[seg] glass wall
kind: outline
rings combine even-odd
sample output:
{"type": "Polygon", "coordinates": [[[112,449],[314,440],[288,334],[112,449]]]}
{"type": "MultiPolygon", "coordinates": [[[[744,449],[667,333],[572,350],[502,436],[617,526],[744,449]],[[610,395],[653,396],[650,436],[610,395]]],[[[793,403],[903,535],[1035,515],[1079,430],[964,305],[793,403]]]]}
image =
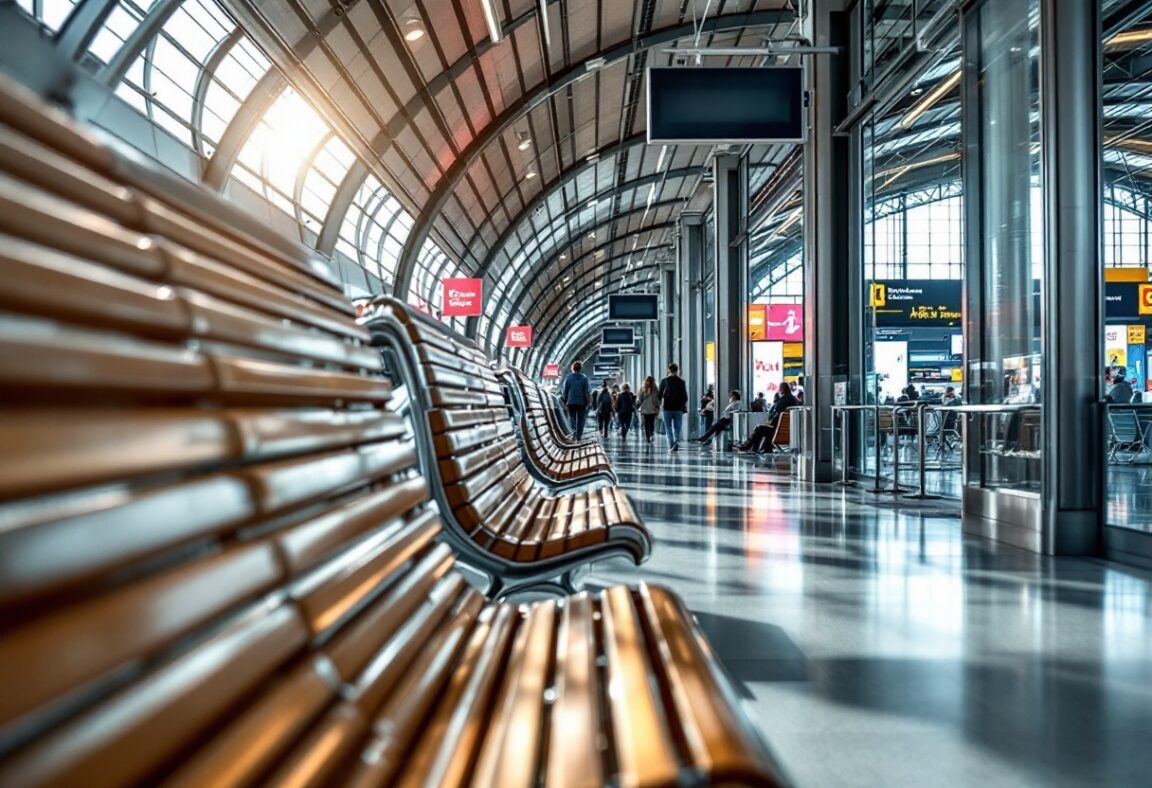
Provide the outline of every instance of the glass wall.
{"type": "Polygon", "coordinates": [[[967,176],[974,199],[968,214],[975,223],[968,248],[974,257],[967,281],[967,398],[973,403],[998,407],[998,411],[973,418],[969,442],[969,486],[1039,493],[1044,435],[1039,427],[1042,403],[1040,303],[1043,221],[1040,213],[1041,163],[1038,68],[1038,0],[993,0],[966,15],[966,64],[972,102],[967,176]]]}
{"type": "MultiPolygon", "coordinates": [[[[1105,524],[1152,534],[1152,374],[1149,370],[1152,315],[1143,315],[1141,291],[1149,287],[1149,266],[1152,259],[1152,70],[1152,6],[1140,15],[1128,15],[1124,27],[1106,32],[1103,44],[1102,166],[1103,254],[1105,283],[1104,376],[1101,393],[1108,402],[1104,416],[1106,475],[1105,524]]],[[[1106,2],[1103,7],[1106,22],[1114,4],[1106,2]]]]}

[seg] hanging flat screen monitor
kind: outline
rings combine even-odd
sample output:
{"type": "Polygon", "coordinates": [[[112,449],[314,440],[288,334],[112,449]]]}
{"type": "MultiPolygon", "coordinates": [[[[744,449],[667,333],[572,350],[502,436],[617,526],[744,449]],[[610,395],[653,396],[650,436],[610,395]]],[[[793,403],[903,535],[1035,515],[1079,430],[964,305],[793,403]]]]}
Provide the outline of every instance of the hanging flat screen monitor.
{"type": "Polygon", "coordinates": [[[615,327],[611,327],[602,329],[602,336],[601,345],[611,347],[631,347],[634,343],[634,330],[630,327],[619,328],[615,327]]]}
{"type": "Polygon", "coordinates": [[[656,320],[658,316],[658,296],[654,294],[638,294],[623,294],[609,295],[609,320],[656,320]]]}
{"type": "Polygon", "coordinates": [[[648,142],[653,143],[734,143],[805,142],[803,67],[728,68],[710,67],[686,68],[652,67],[648,69],[648,142]]]}

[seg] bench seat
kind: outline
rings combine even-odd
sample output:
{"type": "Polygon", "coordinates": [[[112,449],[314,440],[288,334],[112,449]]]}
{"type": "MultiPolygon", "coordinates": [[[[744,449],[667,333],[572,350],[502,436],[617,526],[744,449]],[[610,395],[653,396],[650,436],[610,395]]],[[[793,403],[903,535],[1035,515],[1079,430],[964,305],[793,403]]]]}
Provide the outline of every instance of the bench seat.
{"type": "Polygon", "coordinates": [[[600,477],[614,484],[617,480],[609,459],[601,446],[596,440],[575,445],[560,440],[549,419],[552,409],[542,389],[518,370],[508,369],[500,372],[500,379],[505,382],[513,393],[513,401],[517,407],[517,422],[526,457],[539,471],[545,482],[555,485],[584,484],[600,477]]]}
{"type": "Polygon", "coordinates": [[[572,573],[598,558],[620,554],[640,565],[651,552],[651,537],[620,488],[559,490],[544,481],[526,456],[506,399],[506,389],[485,356],[474,344],[392,297],[376,298],[364,323],[384,353],[389,374],[405,383],[415,403],[417,437],[426,445],[426,470],[447,521],[447,533],[455,540],[463,561],[489,576],[491,596],[528,588],[573,591],[572,573]]]}

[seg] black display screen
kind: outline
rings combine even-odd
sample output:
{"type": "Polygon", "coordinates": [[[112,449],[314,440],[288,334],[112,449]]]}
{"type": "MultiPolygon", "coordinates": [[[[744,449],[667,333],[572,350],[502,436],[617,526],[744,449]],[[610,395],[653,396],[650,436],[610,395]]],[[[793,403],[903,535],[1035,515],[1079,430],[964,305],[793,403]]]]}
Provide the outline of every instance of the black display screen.
{"type": "Polygon", "coordinates": [[[801,142],[805,140],[803,68],[793,67],[739,68],[683,68],[653,67],[648,70],[648,142],[801,142]]]}
{"type": "Polygon", "coordinates": [[[658,297],[654,294],[622,294],[609,296],[609,320],[655,320],[658,316],[658,297]]]}
{"type": "Polygon", "coordinates": [[[602,337],[601,344],[605,346],[632,346],[634,343],[634,333],[632,328],[628,327],[624,328],[606,328],[602,329],[602,337]]]}

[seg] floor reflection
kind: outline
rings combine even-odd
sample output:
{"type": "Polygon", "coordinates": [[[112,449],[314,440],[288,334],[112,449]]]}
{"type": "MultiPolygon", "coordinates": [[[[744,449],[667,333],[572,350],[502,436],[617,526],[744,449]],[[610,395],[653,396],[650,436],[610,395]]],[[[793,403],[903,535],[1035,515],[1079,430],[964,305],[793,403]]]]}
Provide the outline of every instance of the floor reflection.
{"type": "Polygon", "coordinates": [[[608,441],[620,476],[656,537],[653,558],[639,571],[615,562],[600,563],[589,579],[591,586],[643,578],[675,588],[692,608],[770,741],[799,785],[925,785],[1148,786],[1152,752],[1146,743],[1152,727],[1152,575],[1103,561],[1047,558],[962,535],[954,501],[915,501],[853,489],[801,487],[787,475],[787,464],[748,461],[691,446],[671,456],[664,446],[618,448],[615,436],[608,441]]]}

